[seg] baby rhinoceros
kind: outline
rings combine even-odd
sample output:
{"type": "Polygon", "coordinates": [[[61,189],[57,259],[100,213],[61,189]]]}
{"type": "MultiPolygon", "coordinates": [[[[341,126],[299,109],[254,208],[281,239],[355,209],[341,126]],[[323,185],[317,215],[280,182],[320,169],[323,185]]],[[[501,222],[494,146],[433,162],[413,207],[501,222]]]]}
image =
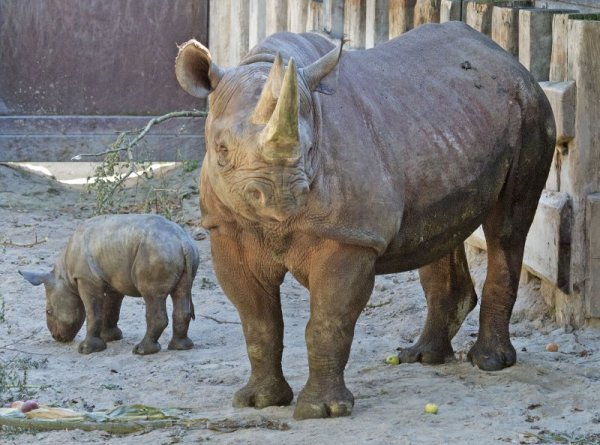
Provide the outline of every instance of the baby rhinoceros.
{"type": "Polygon", "coordinates": [[[19,271],[23,277],[33,285],[45,284],[47,325],[54,339],[63,342],[72,341],[87,318],[87,335],[79,346],[79,352],[86,354],[104,350],[107,342],[122,339],[122,333],[117,324],[124,295],[143,297],[145,303],[147,329],[143,340],[133,348],[135,354],[153,354],[161,349],[158,339],[168,324],[166,298],[170,294],[173,302],[173,336],[168,346],[169,349],[183,350],[193,348],[193,343],[187,336],[190,319],[194,319],[194,309],[191,297],[191,288],[199,263],[199,253],[192,238],[178,225],[158,215],[128,214],[94,217],[84,222],[76,229],[52,270],[40,272],[30,271],[19,271]]]}

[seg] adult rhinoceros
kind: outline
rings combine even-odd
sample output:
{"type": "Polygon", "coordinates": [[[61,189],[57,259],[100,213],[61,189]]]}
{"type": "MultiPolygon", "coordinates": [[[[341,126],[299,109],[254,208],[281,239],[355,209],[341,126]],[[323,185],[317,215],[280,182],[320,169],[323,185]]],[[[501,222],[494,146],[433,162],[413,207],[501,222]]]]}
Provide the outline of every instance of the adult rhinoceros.
{"type": "Polygon", "coordinates": [[[262,407],[291,403],[294,394],[282,374],[283,324],[279,287],[288,271],[310,291],[310,320],[305,330],[309,364],[309,379],[298,397],[294,415],[298,419],[348,415],[353,407],[353,395],[344,384],[344,369],[349,356],[355,324],[372,291],[375,275],[419,268],[428,304],[428,320],[417,345],[401,354],[402,359],[438,363],[453,353],[449,342],[476,301],[462,242],[481,223],[488,243],[488,273],[482,295],[479,336],[468,357],[483,370],[497,370],[514,364],[517,356],[509,338],[508,323],[516,296],[525,240],[554,154],[555,128],[551,109],[541,89],[523,66],[485,36],[456,21],[442,25],[426,25],[370,50],[345,52],[320,35],[277,33],[255,46],[237,68],[219,69],[206,48],[192,39],[181,47],[176,62],[176,75],[183,88],[194,96],[210,98],[205,134],[206,152],[201,174],[202,225],[210,231],[213,262],[221,286],[239,311],[252,367],[249,382],[234,395],[234,405],[262,407]]]}

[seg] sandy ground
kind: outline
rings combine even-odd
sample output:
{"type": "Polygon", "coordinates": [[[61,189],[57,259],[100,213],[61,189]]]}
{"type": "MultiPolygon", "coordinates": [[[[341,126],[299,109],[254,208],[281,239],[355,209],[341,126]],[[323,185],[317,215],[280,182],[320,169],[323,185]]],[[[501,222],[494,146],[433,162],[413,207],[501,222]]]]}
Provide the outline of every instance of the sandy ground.
{"type": "MultiPolygon", "coordinates": [[[[32,247],[0,246],[0,367],[17,362],[28,363],[27,380],[33,398],[42,403],[81,410],[109,410],[116,406],[140,403],[156,407],[189,409],[193,417],[210,419],[215,426],[227,418],[230,428],[216,432],[201,425],[169,428],[119,437],[102,432],[65,431],[36,433],[11,429],[0,430],[0,444],[32,442],[40,444],[102,443],[107,444],[162,444],[210,442],[229,444],[387,443],[410,444],[588,443],[600,443],[600,331],[591,328],[574,331],[557,327],[544,313],[535,280],[520,286],[520,297],[511,328],[512,340],[519,354],[516,366],[494,373],[482,372],[463,360],[466,352],[475,339],[478,325],[478,307],[472,312],[453,342],[458,360],[435,368],[418,364],[393,366],[383,363],[388,354],[417,340],[425,315],[424,299],[416,272],[378,277],[369,305],[359,319],[346,375],[347,384],[357,398],[351,417],[325,420],[293,421],[293,406],[262,409],[232,409],[231,397],[250,375],[238,314],[218,286],[211,266],[209,239],[197,240],[202,262],[192,291],[197,315],[189,330],[196,347],[189,351],[167,351],[166,346],[171,334],[168,328],[160,339],[164,350],[154,355],[141,357],[131,354],[133,346],[142,338],[145,328],[143,301],[131,297],[124,300],[120,325],[125,339],[110,344],[105,351],[86,356],[77,353],[77,343],[83,339],[83,329],[72,344],[55,343],[45,327],[43,287],[31,287],[16,271],[51,266],[78,222],[92,215],[89,197],[81,197],[79,189],[62,185],[53,180],[0,165],[0,241],[18,243],[47,240],[32,247]],[[422,409],[428,401],[439,405],[438,415],[425,414],[422,409]],[[561,347],[558,353],[546,352],[545,345],[554,341],[561,347]]],[[[290,278],[285,282],[282,294],[285,323],[284,372],[296,395],[302,387],[308,373],[303,331],[308,318],[308,292],[290,278]]],[[[193,225],[198,217],[196,170],[183,177],[190,194],[184,203],[188,230],[202,239],[202,232],[193,225]]],[[[479,290],[485,274],[485,258],[482,253],[470,252],[472,272],[479,290]]]]}

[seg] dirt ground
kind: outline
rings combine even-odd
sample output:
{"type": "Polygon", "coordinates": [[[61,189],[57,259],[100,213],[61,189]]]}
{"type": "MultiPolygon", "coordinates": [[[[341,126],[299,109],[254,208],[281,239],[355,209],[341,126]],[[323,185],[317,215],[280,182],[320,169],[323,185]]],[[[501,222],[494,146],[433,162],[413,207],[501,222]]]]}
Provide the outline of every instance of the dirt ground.
{"type": "MultiPolygon", "coordinates": [[[[208,423],[166,428],[123,436],[81,431],[32,432],[6,428],[0,432],[0,443],[74,444],[89,443],[118,444],[164,444],[210,442],[228,444],[390,443],[407,444],[600,443],[600,330],[588,328],[575,331],[557,327],[547,315],[535,280],[522,285],[511,328],[512,341],[518,352],[518,364],[500,372],[482,372],[463,359],[478,333],[478,307],[472,312],[452,343],[458,358],[452,363],[434,367],[417,364],[386,365],[385,356],[417,340],[425,315],[425,304],[416,271],[379,277],[369,304],[359,319],[345,380],[357,399],[351,417],[297,422],[292,417],[294,405],[260,410],[231,408],[232,395],[249,377],[249,366],[238,316],[218,285],[211,266],[209,240],[196,224],[199,217],[196,170],[185,175],[175,170],[189,191],[184,205],[186,228],[197,237],[202,261],[193,289],[197,318],[190,325],[190,336],[196,345],[191,351],[168,351],[169,327],[160,339],[164,350],[152,356],[133,356],[132,347],[142,338],[145,328],[143,301],[131,297],[124,300],[120,324],[124,339],[110,344],[105,351],[85,356],[77,353],[77,343],[85,337],[83,328],[72,344],[55,343],[45,325],[43,287],[33,287],[20,276],[17,270],[51,266],[76,225],[91,215],[92,205],[77,187],[63,185],[51,179],[0,165],[0,268],[0,367],[20,363],[27,373],[23,387],[40,403],[86,411],[108,410],[120,405],[143,404],[160,408],[187,408],[192,417],[210,419],[208,423]],[[423,413],[428,401],[439,405],[438,415],[423,413]],[[544,349],[548,342],[558,343],[560,352],[550,353],[544,349]],[[44,241],[29,248],[10,245],[30,243],[44,241]]],[[[289,277],[282,292],[285,323],[284,374],[297,395],[308,375],[304,330],[308,317],[308,292],[289,277]]],[[[485,274],[485,255],[470,251],[472,274],[479,290],[485,274]]],[[[11,389],[3,388],[4,403],[11,389]]]]}

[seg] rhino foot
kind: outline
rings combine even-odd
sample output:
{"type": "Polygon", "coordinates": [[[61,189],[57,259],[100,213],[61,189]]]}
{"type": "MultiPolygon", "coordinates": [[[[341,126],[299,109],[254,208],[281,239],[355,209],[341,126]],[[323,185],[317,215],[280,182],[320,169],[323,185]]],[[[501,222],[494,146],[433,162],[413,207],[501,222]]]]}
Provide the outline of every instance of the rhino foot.
{"type": "Polygon", "coordinates": [[[246,407],[264,408],[270,406],[286,406],[290,404],[293,398],[293,393],[291,388],[284,378],[279,379],[272,379],[258,383],[253,383],[252,380],[245,386],[236,392],[233,399],[233,406],[237,408],[246,407]]]}
{"type": "Polygon", "coordinates": [[[106,343],[102,338],[98,337],[90,337],[85,339],[80,343],[78,347],[78,351],[83,354],[89,354],[94,352],[98,352],[103,350],[107,347],[106,343]]]}
{"type": "Polygon", "coordinates": [[[133,348],[133,353],[140,355],[147,355],[159,352],[161,349],[161,345],[157,342],[155,342],[145,339],[138,344],[133,348]]]}
{"type": "Polygon", "coordinates": [[[409,348],[403,349],[398,348],[398,355],[400,363],[412,363],[419,362],[431,365],[442,364],[450,360],[454,357],[454,353],[449,341],[444,343],[440,342],[424,342],[418,341],[416,344],[409,348]]]}
{"type": "Polygon", "coordinates": [[[168,345],[168,349],[171,350],[187,350],[192,349],[194,345],[192,341],[192,340],[187,337],[183,338],[172,338],[168,345]]]}
{"type": "Polygon", "coordinates": [[[477,365],[481,369],[487,371],[497,371],[513,365],[516,363],[516,352],[510,341],[502,344],[491,345],[478,339],[475,344],[470,350],[467,355],[468,358],[473,365],[477,365]]]}
{"type": "Polygon", "coordinates": [[[119,340],[121,340],[123,337],[121,329],[115,326],[115,327],[107,329],[104,329],[101,333],[101,337],[105,342],[109,342],[119,340]]]}
{"type": "Polygon", "coordinates": [[[351,392],[345,386],[336,391],[327,391],[324,395],[320,390],[316,393],[303,389],[299,396],[293,416],[297,420],[320,418],[350,416],[354,403],[354,398],[351,392]]]}

